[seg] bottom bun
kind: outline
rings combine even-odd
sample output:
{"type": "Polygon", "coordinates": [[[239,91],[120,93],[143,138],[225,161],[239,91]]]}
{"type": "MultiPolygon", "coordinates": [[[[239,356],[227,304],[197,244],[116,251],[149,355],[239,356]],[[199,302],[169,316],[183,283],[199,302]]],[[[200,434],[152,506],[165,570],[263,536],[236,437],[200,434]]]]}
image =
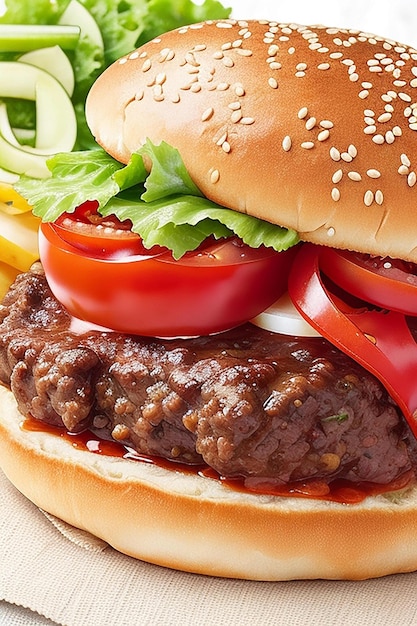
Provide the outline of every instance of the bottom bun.
{"type": "Polygon", "coordinates": [[[360,504],[348,505],[309,499],[264,496],[234,491],[215,480],[131,460],[105,456],[74,448],[67,439],[43,432],[31,432],[21,428],[22,419],[11,392],[0,385],[0,465],[9,480],[31,501],[51,514],[104,540],[119,551],[142,560],[180,570],[215,576],[271,581],[297,579],[362,579],[417,570],[417,488],[397,495],[370,497],[360,504]]]}

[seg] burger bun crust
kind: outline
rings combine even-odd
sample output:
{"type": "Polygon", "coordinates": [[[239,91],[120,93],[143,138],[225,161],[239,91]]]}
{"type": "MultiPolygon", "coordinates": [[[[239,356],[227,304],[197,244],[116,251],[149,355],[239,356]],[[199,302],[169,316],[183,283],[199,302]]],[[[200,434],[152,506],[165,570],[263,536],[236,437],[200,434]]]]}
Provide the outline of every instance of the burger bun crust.
{"type": "Polygon", "coordinates": [[[363,579],[417,570],[417,489],[392,498],[380,496],[370,497],[356,506],[308,499],[262,496],[234,491],[215,480],[130,460],[100,455],[73,447],[68,440],[46,432],[33,432],[21,428],[23,419],[17,409],[13,394],[5,387],[0,387],[0,465],[5,474],[20,491],[40,508],[72,525],[104,540],[119,551],[142,560],[175,569],[214,576],[268,581],[298,579],[363,579]]]}
{"type": "Polygon", "coordinates": [[[417,262],[415,235],[417,231],[417,51],[409,46],[355,30],[262,21],[222,20],[193,25],[164,34],[114,63],[99,77],[89,93],[86,110],[88,123],[99,144],[122,163],[149,138],[155,145],[163,141],[178,149],[194,182],[208,198],[222,205],[298,231],[303,241],[417,262]]]}

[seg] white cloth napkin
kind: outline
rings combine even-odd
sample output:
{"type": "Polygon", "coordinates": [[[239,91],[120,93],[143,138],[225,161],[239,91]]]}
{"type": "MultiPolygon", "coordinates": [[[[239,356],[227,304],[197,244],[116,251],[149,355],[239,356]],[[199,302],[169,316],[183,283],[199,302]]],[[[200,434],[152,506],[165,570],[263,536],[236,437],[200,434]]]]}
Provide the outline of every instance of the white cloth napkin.
{"type": "Polygon", "coordinates": [[[0,620],[0,625],[46,624],[36,613],[63,626],[131,626],[139,625],[224,626],[317,626],[375,626],[410,626],[417,623],[417,574],[398,575],[363,582],[329,581],[304,581],[269,583],[213,578],[174,571],[141,562],[118,553],[101,541],[68,527],[55,519],[49,519],[17,491],[0,471],[0,599],[5,613],[15,605],[28,608],[35,613],[31,615],[23,610],[15,622],[0,620]]]}

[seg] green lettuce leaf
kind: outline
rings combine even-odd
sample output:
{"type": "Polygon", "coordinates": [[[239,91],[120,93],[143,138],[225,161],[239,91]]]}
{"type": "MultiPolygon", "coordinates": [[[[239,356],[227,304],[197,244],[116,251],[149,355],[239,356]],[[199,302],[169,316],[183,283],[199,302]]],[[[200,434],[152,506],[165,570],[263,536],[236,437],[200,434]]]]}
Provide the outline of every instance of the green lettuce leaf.
{"type": "Polygon", "coordinates": [[[177,260],[186,252],[195,249],[209,236],[220,238],[235,234],[251,247],[267,246],[281,252],[299,241],[295,232],[221,206],[205,198],[191,179],[178,151],[164,142],[157,146],[148,141],[133,155],[125,167],[101,149],[56,155],[47,162],[52,176],[42,181],[22,177],[15,187],[32,205],[34,214],[46,221],[54,221],[65,212],[73,212],[79,205],[88,200],[97,200],[102,216],[116,215],[122,221],[129,219],[132,223],[132,230],[141,236],[147,248],[158,245],[168,248],[177,260]],[[151,163],[150,173],[145,169],[144,160],[151,163]]]}
{"type": "Polygon", "coordinates": [[[33,213],[46,222],[53,222],[65,212],[73,212],[77,206],[88,200],[97,200],[100,206],[104,205],[121,190],[113,176],[115,172],[124,166],[113,159],[101,149],[97,148],[96,150],[65,153],[61,153],[48,160],[48,166],[52,173],[51,177],[45,180],[41,180],[22,176],[15,186],[19,193],[28,199],[33,209],[33,213]]]}

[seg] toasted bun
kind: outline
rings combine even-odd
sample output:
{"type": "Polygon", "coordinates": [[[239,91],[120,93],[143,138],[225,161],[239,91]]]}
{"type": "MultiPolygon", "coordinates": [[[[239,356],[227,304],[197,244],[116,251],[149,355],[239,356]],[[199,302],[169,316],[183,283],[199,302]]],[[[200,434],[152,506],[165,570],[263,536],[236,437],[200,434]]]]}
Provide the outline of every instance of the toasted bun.
{"type": "Polygon", "coordinates": [[[96,139],[109,153],[123,162],[148,138],[156,144],[163,140],[178,149],[194,181],[207,197],[223,205],[299,231],[301,238],[315,243],[417,261],[417,210],[417,51],[408,46],[358,31],[260,21],[221,20],[194,25],[169,32],[116,62],[95,82],[87,102],[87,120],[96,139]]]}
{"type": "Polygon", "coordinates": [[[74,448],[67,440],[44,432],[29,432],[21,429],[22,416],[18,413],[12,392],[0,386],[0,466],[14,485],[39,507],[73,525],[103,539],[121,552],[146,561],[177,569],[216,576],[261,580],[311,579],[361,579],[417,570],[417,489],[396,497],[370,497],[360,505],[345,505],[312,500],[251,495],[230,490],[217,481],[192,474],[171,471],[149,464],[103,456],[74,448]]]}

